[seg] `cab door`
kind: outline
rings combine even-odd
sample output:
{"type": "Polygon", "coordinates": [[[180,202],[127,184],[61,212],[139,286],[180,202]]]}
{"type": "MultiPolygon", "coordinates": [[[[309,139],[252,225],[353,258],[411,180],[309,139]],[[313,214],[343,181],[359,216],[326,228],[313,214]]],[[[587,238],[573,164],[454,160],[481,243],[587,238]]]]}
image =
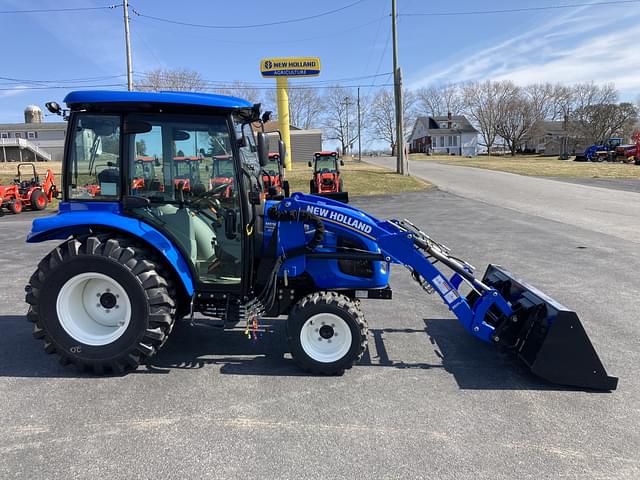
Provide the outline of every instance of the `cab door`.
{"type": "Polygon", "coordinates": [[[235,159],[227,116],[155,115],[136,115],[128,115],[125,121],[125,132],[129,132],[126,125],[132,125],[132,132],[127,134],[130,195],[143,196],[150,200],[150,206],[136,209],[136,214],[164,232],[177,243],[184,256],[190,263],[200,290],[240,291],[243,277],[242,218],[241,193],[238,188],[238,173],[235,160],[228,163],[229,175],[222,184],[212,181],[213,166],[215,157],[226,156],[235,159]],[[141,182],[135,176],[135,164],[140,158],[153,159],[147,166],[154,170],[146,176],[155,180],[140,188],[141,182]],[[190,171],[188,183],[181,173],[186,167],[190,171]]]}

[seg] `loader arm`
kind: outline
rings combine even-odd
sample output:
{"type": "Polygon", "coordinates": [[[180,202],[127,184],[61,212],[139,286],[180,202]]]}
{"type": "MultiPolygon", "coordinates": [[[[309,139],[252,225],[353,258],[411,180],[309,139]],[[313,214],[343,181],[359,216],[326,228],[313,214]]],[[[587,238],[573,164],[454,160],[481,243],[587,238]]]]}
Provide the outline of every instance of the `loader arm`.
{"type": "MultiPolygon", "coordinates": [[[[490,264],[482,280],[476,277],[472,265],[454,256],[446,246],[438,242],[407,220],[380,220],[354,207],[319,196],[297,193],[271,208],[283,213],[304,212],[322,222],[326,230],[358,237],[366,244],[375,246],[370,252],[380,254],[384,261],[405,266],[426,292],[438,294],[468,332],[484,341],[514,351],[534,373],[554,383],[611,391],[617,387],[617,378],[608,376],[575,313],[500,267],[490,264]],[[462,285],[467,285],[468,293],[461,292],[462,285]],[[445,266],[450,273],[446,275],[440,267],[445,266]]],[[[304,246],[304,236],[296,235],[285,227],[279,236],[279,248],[284,252],[293,251],[300,257],[300,248],[304,246]]],[[[300,260],[290,259],[281,267],[286,270],[287,262],[300,260]]],[[[289,220],[287,224],[297,223],[289,220]]]]}

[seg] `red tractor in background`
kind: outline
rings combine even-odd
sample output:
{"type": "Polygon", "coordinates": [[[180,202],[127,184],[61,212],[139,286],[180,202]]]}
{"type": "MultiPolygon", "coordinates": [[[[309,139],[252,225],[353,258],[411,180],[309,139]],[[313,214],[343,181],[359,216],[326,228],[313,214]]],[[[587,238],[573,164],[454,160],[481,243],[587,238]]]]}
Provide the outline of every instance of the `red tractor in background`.
{"type": "Polygon", "coordinates": [[[28,208],[35,211],[39,211],[44,210],[49,203],[58,195],[54,174],[50,169],[47,169],[44,180],[41,182],[34,163],[21,163],[17,165],[17,176],[11,185],[5,186],[0,186],[0,214],[3,214],[2,208],[6,208],[11,212],[15,214],[21,213],[24,208],[28,208]],[[30,174],[25,174],[24,170],[31,168],[30,174]]]}
{"type": "Polygon", "coordinates": [[[285,178],[283,165],[283,161],[278,152],[269,152],[269,164],[263,168],[263,176],[264,192],[268,199],[285,198],[290,196],[290,191],[289,182],[285,178]]]}
{"type": "Polygon", "coordinates": [[[621,145],[616,148],[616,157],[621,158],[624,163],[635,163],[636,165],[640,165],[640,130],[636,130],[631,137],[634,144],[625,145],[621,145]]]}
{"type": "Polygon", "coordinates": [[[191,156],[178,156],[173,158],[174,172],[174,181],[176,188],[182,182],[182,189],[187,192],[191,190],[192,185],[201,183],[200,170],[200,165],[203,160],[203,157],[191,156]]]}
{"type": "Polygon", "coordinates": [[[344,189],[344,184],[339,167],[344,165],[344,163],[335,151],[322,151],[315,153],[313,161],[309,161],[308,165],[313,168],[313,177],[310,181],[310,193],[316,195],[324,196],[344,203],[348,203],[348,194],[344,189]]]}
{"type": "Polygon", "coordinates": [[[211,175],[209,181],[209,190],[213,190],[217,188],[221,188],[226,185],[222,194],[223,197],[228,198],[232,197],[233,192],[234,174],[234,165],[232,155],[214,155],[211,175]]]}

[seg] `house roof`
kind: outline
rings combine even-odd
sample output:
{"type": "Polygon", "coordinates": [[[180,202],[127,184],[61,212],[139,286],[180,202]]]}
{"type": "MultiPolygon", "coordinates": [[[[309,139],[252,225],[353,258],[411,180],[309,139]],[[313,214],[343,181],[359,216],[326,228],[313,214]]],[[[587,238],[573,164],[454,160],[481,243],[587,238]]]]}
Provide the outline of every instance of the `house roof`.
{"type": "Polygon", "coordinates": [[[475,129],[464,115],[453,115],[451,119],[452,124],[456,124],[458,128],[441,128],[440,123],[449,121],[448,116],[418,116],[414,125],[410,139],[415,140],[414,136],[418,125],[422,125],[426,129],[427,133],[426,136],[430,136],[435,134],[440,135],[448,135],[466,133],[477,133],[479,132],[475,129]]]}
{"type": "Polygon", "coordinates": [[[66,130],[67,122],[46,122],[42,123],[14,123],[0,124],[0,131],[24,131],[43,131],[47,130],[52,131],[66,130]]]}
{"type": "Polygon", "coordinates": [[[240,98],[216,94],[189,92],[157,92],[101,91],[75,91],[71,92],[65,97],[64,102],[70,107],[85,104],[114,103],[134,103],[177,104],[207,107],[236,109],[239,108],[251,108],[253,104],[240,98]]]}

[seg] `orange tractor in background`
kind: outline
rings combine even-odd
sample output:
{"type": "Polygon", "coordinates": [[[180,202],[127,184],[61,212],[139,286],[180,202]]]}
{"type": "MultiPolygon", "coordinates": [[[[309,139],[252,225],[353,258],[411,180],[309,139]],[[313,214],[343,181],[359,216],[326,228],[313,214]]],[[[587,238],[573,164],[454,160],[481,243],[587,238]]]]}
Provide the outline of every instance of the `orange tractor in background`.
{"type": "Polygon", "coordinates": [[[17,167],[17,175],[12,184],[5,186],[0,186],[0,215],[4,214],[3,207],[15,214],[21,213],[25,207],[26,208],[36,211],[44,210],[49,203],[58,195],[54,174],[48,168],[42,183],[33,163],[20,163],[17,167]],[[24,170],[31,170],[28,174],[24,170]]]}
{"type": "Polygon", "coordinates": [[[310,193],[315,195],[324,196],[344,203],[348,203],[348,194],[344,189],[344,182],[341,176],[340,168],[344,163],[339,157],[337,152],[332,151],[315,152],[313,161],[308,161],[308,166],[313,168],[313,177],[310,181],[310,193]]]}
{"type": "Polygon", "coordinates": [[[268,198],[273,199],[281,197],[285,198],[290,196],[290,191],[289,182],[285,179],[283,161],[278,152],[270,152],[268,156],[270,162],[262,169],[263,175],[264,192],[268,198]]]}

